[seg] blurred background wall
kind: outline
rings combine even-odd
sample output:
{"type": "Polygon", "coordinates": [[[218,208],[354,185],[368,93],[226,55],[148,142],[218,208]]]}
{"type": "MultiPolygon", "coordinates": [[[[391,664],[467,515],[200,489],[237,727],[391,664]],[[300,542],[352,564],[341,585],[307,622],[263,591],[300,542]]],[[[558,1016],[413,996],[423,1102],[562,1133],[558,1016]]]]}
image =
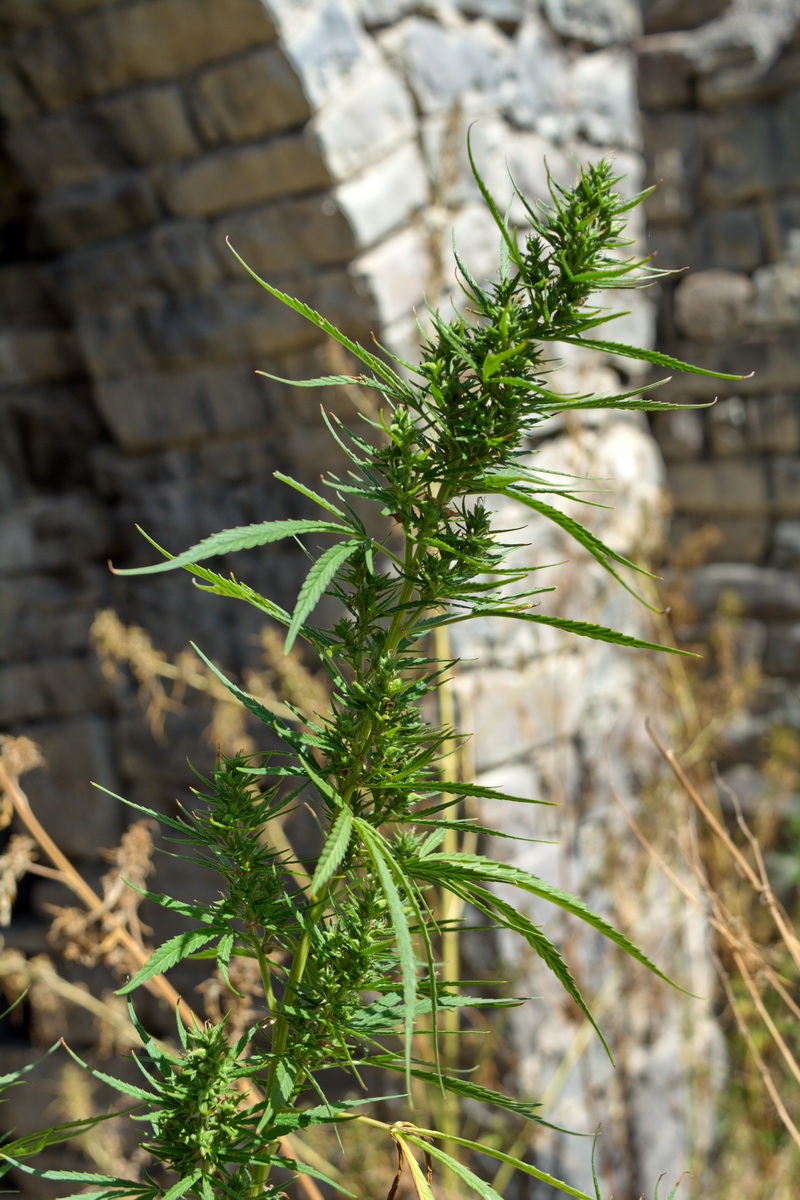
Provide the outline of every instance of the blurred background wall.
{"type": "MultiPolygon", "coordinates": [[[[715,408],[644,419],[601,416],[544,431],[538,461],[612,480],[611,511],[596,510],[600,534],[626,555],[662,555],[667,508],[673,506],[671,580],[678,636],[699,641],[723,601],[737,611],[737,659],[763,663],[764,677],[715,735],[714,753],[746,802],[757,803],[774,732],[800,733],[800,142],[800,38],[793,0],[441,0],[5,0],[0,4],[2,136],[0,214],[0,499],[0,723],[40,743],[48,764],[27,781],[37,810],[61,846],[92,875],[103,870],[97,849],[117,841],[127,817],[88,781],[165,811],[192,781],[185,760],[208,767],[206,704],[187,687],[178,710],[150,687],[157,722],[147,724],[135,676],[103,672],[89,633],[98,611],[111,609],[172,657],[194,639],[233,676],[261,663],[260,624],[245,608],[200,596],[186,578],[114,579],[105,564],[133,565],[153,558],[134,525],[174,552],[223,527],[301,513],[295,494],[274,484],[275,469],[312,481],[336,461],[317,412],[321,396],[254,375],[255,369],[301,378],[343,369],[315,329],[266,296],[227,249],[226,237],[255,271],[329,316],[353,336],[414,356],[414,308],[451,302],[450,229],[474,274],[493,271],[498,247],[466,163],[466,129],[487,182],[503,203],[510,194],[506,164],[526,194],[546,197],[546,171],[569,182],[578,163],[613,153],[627,193],[661,182],[631,233],[662,267],[690,269],[648,293],[633,293],[612,335],[750,378],[736,386],[679,375],[659,393],[691,402],[721,396],[715,408]]],[[[641,716],[670,711],[669,685],[647,659],[590,644],[475,630],[454,648],[484,658],[454,681],[476,777],[562,802],[550,826],[534,809],[529,837],[559,837],[559,846],[533,847],[520,861],[604,910],[695,993],[711,994],[702,917],[692,917],[629,835],[612,795],[641,815],[657,765],[641,716]]],[[[625,973],[608,950],[565,925],[560,935],[619,1059],[614,1073],[572,1014],[535,1002],[510,1021],[500,1071],[507,1085],[548,1097],[548,1119],[592,1131],[603,1120],[602,1177],[625,1200],[693,1164],[699,1189],[713,1138],[714,1097],[724,1077],[724,1049],[708,1003],[687,1004],[652,981],[625,973]]],[[[563,611],[644,635],[672,636],[556,537],[531,529],[531,563],[572,561],[557,571],[563,611]]],[[[304,572],[301,556],[276,549],[235,562],[237,573],[289,606],[304,572]]],[[[570,356],[555,383],[565,391],[614,391],[647,378],[601,356],[570,356]]],[[[12,942],[29,955],[45,949],[43,913],[53,887],[38,879],[25,886],[12,942]]],[[[586,1184],[590,1143],[554,1139],[535,1148],[541,1165],[586,1184]]],[[[546,998],[551,985],[511,947],[497,948],[531,991],[546,998]]],[[[345,419],[356,415],[354,396],[343,390],[323,398],[345,419]]],[[[672,797],[660,824],[679,824],[682,802],[672,797]]]]}

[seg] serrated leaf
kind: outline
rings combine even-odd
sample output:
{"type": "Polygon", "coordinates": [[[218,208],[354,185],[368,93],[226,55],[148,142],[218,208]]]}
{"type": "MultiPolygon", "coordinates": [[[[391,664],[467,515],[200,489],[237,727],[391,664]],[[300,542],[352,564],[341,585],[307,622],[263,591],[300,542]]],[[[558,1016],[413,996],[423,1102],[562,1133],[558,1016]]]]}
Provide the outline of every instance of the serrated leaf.
{"type": "Polygon", "coordinates": [[[690,657],[699,657],[693,652],[637,638],[609,628],[567,618],[553,617],[540,614],[531,614],[512,612],[504,612],[498,614],[513,619],[552,626],[585,637],[631,648],[648,649],[690,657]]]}
{"type": "Polygon", "coordinates": [[[315,491],[306,485],[276,470],[273,474],[275,478],[284,483],[334,514],[343,518],[347,515],[325,498],[315,491]]]}
{"type": "Polygon", "coordinates": [[[314,608],[343,563],[357,551],[363,544],[360,540],[350,539],[329,548],[314,562],[300,590],[285,641],[285,653],[289,652],[306,618],[314,608]]]}
{"type": "Polygon", "coordinates": [[[231,528],[209,536],[180,554],[164,562],[138,568],[119,569],[112,568],[113,573],[124,576],[151,574],[184,567],[213,556],[231,553],[311,532],[349,532],[348,527],[337,523],[318,520],[281,520],[231,528]]]}
{"type": "Polygon", "coordinates": [[[353,828],[353,813],[348,807],[342,807],[332,825],[322,849],[310,886],[311,895],[315,898],[321,894],[325,886],[335,874],[341,864],[348,849],[353,828]]]}
{"type": "Polygon", "coordinates": [[[331,336],[372,369],[378,377],[393,386],[398,386],[402,391],[403,385],[402,380],[379,358],[348,337],[328,320],[305,303],[281,291],[258,276],[248,265],[228,242],[229,248],[251,277],[277,299],[304,317],[317,327],[331,336]]]}
{"type": "MultiPolygon", "coordinates": [[[[194,643],[190,643],[197,654],[208,667],[221,681],[230,692],[240,700],[243,705],[269,727],[288,745],[297,752],[302,748],[305,740],[299,732],[295,730],[269,709],[229,680],[203,653],[194,643]]],[[[257,770],[252,773],[262,773],[257,770]]]]}
{"type": "MultiPolygon", "coordinates": [[[[411,1045],[414,1029],[414,1015],[416,999],[416,965],[411,934],[403,903],[395,882],[395,875],[403,875],[390,853],[378,831],[361,818],[354,818],[354,823],[381,882],[395,934],[401,967],[404,1010],[404,1056],[407,1090],[410,1094],[411,1064],[411,1045]]],[[[413,889],[413,882],[408,879],[408,891],[413,889]]]]}
{"type": "Polygon", "coordinates": [[[209,932],[207,928],[182,933],[170,939],[159,947],[131,980],[115,992],[119,995],[126,995],[156,974],[161,974],[212,940],[218,933],[218,929],[209,932]]]}
{"type": "Polygon", "coordinates": [[[744,376],[733,374],[727,374],[700,367],[657,351],[644,349],[610,341],[567,336],[560,332],[547,339],[571,344],[642,361],[669,369],[726,380],[741,380],[744,376]]]}
{"type": "MultiPolygon", "coordinates": [[[[477,1142],[449,1133],[445,1135],[439,1131],[425,1128],[417,1128],[413,1133],[409,1132],[405,1134],[409,1139],[421,1136],[446,1140],[461,1145],[479,1155],[487,1155],[499,1161],[504,1162],[529,1175],[579,1200],[595,1200],[586,1193],[574,1188],[530,1164],[496,1149],[492,1146],[477,1142]]],[[[435,1157],[445,1153],[441,1151],[435,1157]]]]}

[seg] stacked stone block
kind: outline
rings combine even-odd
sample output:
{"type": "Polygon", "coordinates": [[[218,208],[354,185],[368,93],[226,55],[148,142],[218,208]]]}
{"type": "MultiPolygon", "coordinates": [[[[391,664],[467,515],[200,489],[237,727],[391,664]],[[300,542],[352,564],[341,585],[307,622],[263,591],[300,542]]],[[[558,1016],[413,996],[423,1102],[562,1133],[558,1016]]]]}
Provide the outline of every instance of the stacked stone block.
{"type": "MultiPolygon", "coordinates": [[[[741,382],[727,383],[695,377],[675,378],[664,393],[686,402],[718,400],[711,409],[662,415],[653,425],[665,457],[674,508],[672,539],[678,545],[706,525],[718,531],[706,563],[693,571],[688,596],[700,624],[684,629],[687,637],[699,632],[728,592],[738,598],[743,620],[742,652],[761,659],[768,677],[753,703],[753,713],[737,722],[722,749],[729,763],[759,764],[768,752],[770,732],[780,725],[799,733],[797,644],[800,637],[800,595],[797,588],[800,536],[800,161],[796,131],[800,108],[800,35],[795,5],[776,3],[758,6],[739,2],[698,31],[661,30],[639,42],[640,91],[650,178],[660,185],[649,202],[650,242],[661,266],[691,268],[662,290],[659,345],[666,351],[716,369],[746,375],[741,382]]],[[[754,771],[738,767],[733,780],[755,798],[763,783],[754,771]]]]}
{"type": "MultiPolygon", "coordinates": [[[[372,332],[391,349],[413,357],[425,298],[446,308],[458,298],[449,250],[450,229],[476,275],[495,269],[498,242],[466,162],[467,128],[480,170],[503,206],[511,195],[506,163],[525,193],[547,199],[547,172],[569,181],[575,164],[612,152],[631,192],[642,186],[644,168],[632,44],[647,24],[662,40],[643,39],[640,79],[656,172],[669,177],[650,212],[663,255],[735,244],[745,260],[697,258],[700,267],[726,270],[719,313],[689,281],[664,345],[722,366],[743,361],[743,347],[720,342],[719,321],[772,331],[753,342],[776,377],[792,378],[791,338],[768,324],[777,286],[785,314],[796,302],[791,264],[760,286],[756,269],[781,265],[760,256],[762,211],[734,151],[746,127],[766,173],[758,90],[746,123],[720,99],[708,104],[718,154],[702,194],[688,181],[705,166],[705,124],[695,105],[699,67],[670,37],[674,26],[715,17],[722,0],[585,0],[448,0],[436,6],[396,0],[4,0],[0,103],[5,120],[2,285],[5,329],[0,347],[0,400],[7,439],[0,484],[5,507],[0,537],[10,569],[0,597],[4,713],[12,728],[42,741],[50,767],[30,780],[34,801],[69,853],[85,862],[118,834],[123,814],[87,786],[91,778],[148,805],[166,806],[191,783],[184,759],[197,759],[205,718],[199,712],[167,717],[168,747],[158,747],[144,724],[135,692],[108,691],[87,643],[93,612],[107,604],[146,627],[170,653],[192,638],[234,675],[251,656],[258,623],[242,608],[200,597],[181,579],[112,580],[104,563],[149,560],[134,521],[171,549],[182,549],[214,529],[301,512],[292,494],[271,484],[275,468],[310,480],[330,464],[331,442],[319,429],[316,394],[254,376],[256,367],[287,378],[331,373],[316,330],[269,299],[229,253],[226,236],[253,268],[366,341],[372,332]],[[707,230],[691,241],[689,219],[700,204],[709,204],[707,230]],[[686,339],[694,303],[711,334],[686,339]]],[[[534,806],[529,836],[559,838],[560,846],[531,847],[514,860],[575,891],[617,922],[698,994],[709,994],[704,954],[684,952],[681,925],[658,875],[629,850],[611,792],[633,808],[652,765],[639,718],[654,705],[649,666],[630,653],[523,631],[474,628],[454,649],[489,661],[485,671],[465,667],[455,685],[479,780],[562,804],[551,825],[534,806]]],[[[720,1066],[714,1025],[696,1008],[688,1041],[677,1000],[643,977],[619,997],[616,965],[603,946],[551,918],[550,933],[565,946],[591,1002],[604,979],[599,1015],[619,1057],[614,1077],[573,1015],[546,1001],[511,1016],[508,1039],[519,1061],[509,1085],[537,1095],[566,1062],[546,1117],[590,1132],[605,1118],[600,1168],[606,1189],[637,1196],[707,1146],[711,1107],[701,1094],[690,1098],[684,1054],[720,1066]]],[[[540,465],[620,480],[616,511],[575,509],[623,554],[645,553],[660,522],[661,463],[644,421],[594,415],[568,429],[554,422],[537,445],[540,465]]],[[[520,534],[520,559],[535,565],[572,560],[557,572],[560,611],[649,636],[643,611],[559,536],[534,530],[520,534]]],[[[644,377],[612,358],[571,355],[554,383],[565,391],[613,392],[644,377]]],[[[290,606],[306,564],[296,554],[275,550],[231,565],[246,578],[290,606]]],[[[674,467],[694,469],[712,438],[689,410],[658,433],[674,467]]],[[[539,1163],[588,1185],[590,1143],[558,1139],[535,1148],[539,1163]]],[[[635,292],[614,336],[647,345],[654,338],[653,305],[635,292]]],[[[779,396],[761,423],[756,475],[792,426],[779,396]]],[[[525,993],[550,995],[550,983],[512,946],[500,947],[525,993]]],[[[800,542],[788,511],[773,538],[781,580],[800,542]]],[[[20,941],[41,948],[40,910],[51,894],[37,881],[20,941]]],[[[774,220],[791,222],[792,169],[782,164],[774,220]]],[[[761,74],[786,99],[792,53],[761,74]]],[[[744,454],[714,452],[711,470],[739,472],[744,454]]],[[[500,524],[522,528],[526,514],[503,511],[500,524]]],[[[711,491],[744,490],[739,474],[711,491]]]]}

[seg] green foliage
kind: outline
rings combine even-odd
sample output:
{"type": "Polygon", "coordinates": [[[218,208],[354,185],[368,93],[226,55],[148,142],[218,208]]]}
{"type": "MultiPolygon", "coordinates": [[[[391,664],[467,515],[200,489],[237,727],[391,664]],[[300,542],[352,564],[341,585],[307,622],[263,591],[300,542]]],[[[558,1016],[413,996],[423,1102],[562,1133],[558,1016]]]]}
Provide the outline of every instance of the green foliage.
{"type": "Polygon", "coordinates": [[[428,1085],[537,1121],[536,1103],[494,1093],[439,1064],[438,1015],[471,1004],[483,1010],[509,1001],[464,995],[460,981],[441,979],[437,897],[447,892],[472,905],[492,925],[516,931],[595,1024],[561,953],[529,919],[494,889],[517,888],[561,907],[661,974],[626,938],[577,899],[545,881],[481,855],[442,852],[442,838],[469,826],[455,811],[462,796],[503,798],[491,788],[441,782],[441,757],[455,731],[427,723],[422,710],[451,664],[430,657],[425,638],[434,627],[486,616],[536,622],[631,648],[651,644],[598,625],[531,612],[531,604],[544,587],[526,587],[526,572],[507,565],[509,549],[492,528],[488,496],[511,498],[564,529],[612,575],[635,567],[556,506],[575,489],[574,480],[535,469],[522,456],[526,438],[550,415],[569,408],[671,408],[630,392],[604,397],[560,397],[548,387],[552,342],[560,341],[682,369],[694,369],[657,354],[586,336],[609,318],[589,301],[599,289],[639,287],[654,273],[645,264],[624,258],[624,215],[641,197],[623,203],[608,162],[586,167],[572,191],[553,185],[550,207],[524,205],[531,228],[523,233],[509,226],[475,171],[502,242],[500,278],[480,286],[457,255],[467,311],[448,320],[432,311],[418,366],[360,347],[306,305],[264,282],[266,290],[337,340],[367,368],[363,374],[306,381],[303,386],[342,382],[378,390],[385,408],[363,435],[326,416],[331,434],[351,459],[347,474],[323,479],[335,502],[286,476],[277,476],[326,516],[258,524],[214,534],[178,556],[124,575],[184,568],[206,591],[242,599],[285,626],[287,651],[298,636],[318,656],[333,688],[330,716],[306,713],[295,727],[214,671],[283,746],[283,753],[221,759],[191,806],[164,822],[177,854],[211,867],[221,877],[220,899],[201,905],[147,892],[151,899],[188,919],[191,928],[162,945],[122,991],[126,993],[188,956],[215,958],[226,980],[235,955],[253,959],[261,972],[266,1017],[231,1043],[224,1024],[180,1029],[182,1050],[169,1054],[140,1027],[144,1088],[99,1075],[133,1101],[157,1175],[166,1168],[178,1179],[173,1186],[81,1174],[98,1197],[256,1197],[278,1193],[272,1170],[318,1172],[285,1154],[280,1138],[312,1125],[367,1120],[392,1134],[422,1197],[431,1191],[411,1148],[431,1156],[487,1200],[497,1194],[450,1151],[480,1151],[584,1200],[587,1194],[503,1153],[448,1133],[445,1150],[435,1144],[443,1133],[358,1117],[352,1103],[326,1098],[326,1075],[335,1067],[361,1085],[363,1069],[379,1067],[428,1085]],[[199,564],[212,556],[287,538],[302,539],[312,563],[291,615],[246,585],[199,564]],[[270,823],[302,797],[315,806],[323,829],[322,849],[311,862],[293,862],[270,841],[270,823]],[[337,600],[342,613],[330,631],[309,623],[324,594],[337,600]],[[356,514],[366,502],[386,517],[386,533],[376,539],[356,514]],[[432,1034],[432,1062],[420,1057],[414,1035],[422,1025],[432,1034]]]}

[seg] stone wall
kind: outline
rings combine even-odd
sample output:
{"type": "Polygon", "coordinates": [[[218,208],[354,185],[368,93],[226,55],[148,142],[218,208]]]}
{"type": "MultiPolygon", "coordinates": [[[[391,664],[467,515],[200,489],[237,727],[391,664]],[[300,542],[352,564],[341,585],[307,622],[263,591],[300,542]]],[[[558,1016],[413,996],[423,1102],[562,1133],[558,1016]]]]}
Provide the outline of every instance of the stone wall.
{"type": "Polygon", "coordinates": [[[765,677],[749,708],[728,730],[719,752],[737,791],[751,804],[765,788],[757,767],[768,753],[771,732],[781,727],[800,734],[800,370],[800,151],[797,134],[800,111],[800,28],[794,3],[739,3],[697,31],[656,31],[639,43],[640,91],[649,177],[661,184],[649,202],[650,244],[662,266],[691,268],[662,287],[658,340],[660,349],[717,370],[747,375],[739,384],[677,376],[663,393],[686,402],[719,399],[711,409],[660,415],[653,426],[665,458],[674,511],[671,536],[676,546],[709,525],[717,534],[708,544],[708,561],[691,572],[688,597],[696,619],[683,627],[687,638],[700,634],[726,594],[736,597],[742,618],[739,641],[741,658],[762,661],[765,677]]]}
{"type": "MultiPolygon", "coordinates": [[[[109,576],[106,559],[129,565],[150,558],[133,522],[176,551],[217,528],[301,512],[293,494],[271,482],[277,468],[310,480],[330,463],[331,445],[316,416],[319,396],[254,376],[257,367],[288,378],[328,372],[328,352],[313,330],[268,298],[229,253],[226,236],[256,271],[330,315],[355,336],[414,353],[413,305],[450,301],[450,228],[475,273],[493,269],[498,248],[465,162],[469,123],[480,167],[499,197],[510,194],[504,159],[529,194],[546,194],[545,166],[567,180],[578,161],[612,152],[631,192],[644,184],[643,146],[664,185],[650,203],[651,235],[666,266],[691,262],[698,272],[661,297],[663,347],[726,369],[770,368],[756,388],[776,396],[756,411],[749,389],[701,417],[688,410],[657,426],[676,494],[676,535],[698,517],[722,519],[725,558],[698,571],[694,585],[707,610],[736,569],[795,594],[787,570],[796,547],[784,464],[798,448],[791,384],[792,264],[762,231],[792,225],[790,166],[762,155],[763,113],[774,103],[791,127],[793,53],[776,2],[759,24],[774,40],[755,46],[752,79],[730,98],[716,16],[729,6],[719,0],[592,0],[454,0],[432,5],[393,0],[8,0],[1,4],[3,148],[0,386],[4,440],[0,552],[8,566],[0,597],[0,719],[44,745],[49,770],[29,776],[33,800],[70,855],[97,871],[96,846],[114,843],[124,818],[87,781],[166,810],[190,781],[207,718],[200,708],[166,716],[167,746],[153,740],[134,688],[111,687],[99,672],[87,633],[95,611],[110,605],[172,654],[193,639],[234,674],[252,659],[258,626],[245,609],[203,597],[174,576],[128,581],[109,576]],[[748,131],[765,180],[749,193],[749,146],[738,142],[748,131]],[[779,293],[757,271],[780,269],[782,317],[764,315],[779,293]],[[712,21],[690,37],[673,30],[712,21]]],[[[562,802],[551,825],[532,807],[529,836],[558,838],[560,846],[531,846],[517,861],[577,892],[616,921],[697,994],[710,993],[699,925],[683,937],[684,914],[640,855],[631,851],[612,793],[634,809],[653,764],[639,716],[656,705],[651,667],[637,655],[550,637],[506,636],[476,628],[456,642],[458,653],[480,653],[486,669],[464,669],[455,685],[479,780],[562,802]]],[[[540,1095],[557,1076],[545,1116],[591,1132],[602,1119],[601,1179],[619,1200],[637,1197],[706,1155],[721,1051],[703,1005],[691,1008],[640,975],[619,995],[620,965],[605,947],[549,917],[618,1054],[615,1075],[574,1015],[553,1007],[551,985],[509,945],[500,951],[522,971],[525,990],[546,996],[511,1018],[506,1085],[540,1095]],[[706,1092],[684,1065],[693,1057],[709,1068],[706,1092]]],[[[663,465],[644,420],[594,419],[548,431],[538,459],[619,480],[614,513],[599,510],[602,534],[625,554],[647,553],[659,528],[663,465]]],[[[563,611],[647,634],[646,613],[556,537],[531,529],[531,562],[573,561],[559,572],[563,611]]],[[[235,569],[284,604],[293,600],[304,563],[276,550],[235,569]]],[[[571,357],[559,378],[564,390],[613,390],[642,379],[599,357],[571,357]]],[[[535,1147],[540,1162],[588,1186],[590,1142],[559,1139],[535,1147]]],[[[615,335],[648,345],[656,334],[653,303],[638,293],[615,335]]],[[[42,948],[41,910],[53,891],[36,880],[16,940],[31,953],[42,948]]],[[[768,636],[791,641],[795,610],[783,607],[768,636]]]]}

